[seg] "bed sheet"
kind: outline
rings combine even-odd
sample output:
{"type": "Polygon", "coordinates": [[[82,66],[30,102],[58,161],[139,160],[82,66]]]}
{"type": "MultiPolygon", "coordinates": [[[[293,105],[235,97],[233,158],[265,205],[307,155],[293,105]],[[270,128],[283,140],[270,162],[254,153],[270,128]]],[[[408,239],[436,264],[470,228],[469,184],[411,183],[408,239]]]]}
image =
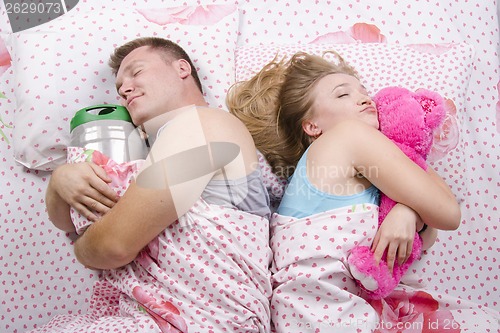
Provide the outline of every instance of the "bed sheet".
{"type": "MultiPolygon", "coordinates": [[[[346,31],[358,21],[376,25],[391,43],[440,43],[467,42],[476,49],[475,61],[467,95],[465,113],[461,115],[461,134],[460,157],[435,166],[451,185],[454,192],[461,194],[462,222],[458,231],[441,233],[437,242],[414,268],[416,282],[427,285],[428,290],[453,295],[500,311],[499,271],[500,261],[499,236],[500,216],[498,203],[500,194],[499,149],[500,120],[499,39],[498,4],[495,0],[450,1],[387,1],[382,4],[369,1],[299,1],[239,1],[241,17],[238,44],[245,45],[264,43],[300,43],[329,32],[346,31]],[[343,10],[359,14],[342,15],[343,10]],[[335,12],[335,16],[327,17],[329,11],[335,12]]],[[[0,100],[0,135],[0,329],[4,332],[23,332],[46,322],[56,314],[81,313],[85,311],[96,273],[83,267],[75,260],[70,239],[63,233],[54,228],[48,220],[44,204],[44,193],[51,173],[27,169],[14,161],[12,141],[15,107],[12,91],[1,91],[7,96],[0,100]]],[[[102,5],[100,1],[81,0],[73,10],[97,9],[102,5]]],[[[0,2],[0,31],[9,31],[10,27],[4,5],[0,2]]],[[[195,1],[169,0],[164,4],[231,3],[235,1],[195,1]]],[[[109,0],[106,5],[132,5],[139,1],[125,0],[109,0]]],[[[9,73],[9,62],[0,56],[1,70],[9,73]]],[[[152,7],[163,2],[159,0],[143,2],[152,7]]]]}

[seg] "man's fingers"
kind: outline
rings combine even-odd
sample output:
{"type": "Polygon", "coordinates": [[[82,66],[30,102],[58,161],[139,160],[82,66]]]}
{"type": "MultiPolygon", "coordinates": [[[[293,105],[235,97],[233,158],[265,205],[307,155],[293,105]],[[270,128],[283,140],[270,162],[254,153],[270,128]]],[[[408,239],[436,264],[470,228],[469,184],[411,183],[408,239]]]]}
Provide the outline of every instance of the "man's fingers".
{"type": "Polygon", "coordinates": [[[84,203],[87,208],[92,211],[98,213],[102,215],[106,213],[114,206],[115,202],[107,198],[100,194],[95,194],[95,197],[90,197],[86,198],[85,203],[84,203]]]}
{"type": "MultiPolygon", "coordinates": [[[[102,213],[107,212],[107,209],[108,210],[114,206],[117,200],[113,200],[107,197],[103,194],[101,192],[97,192],[96,194],[91,197],[92,201],[90,204],[92,208],[102,213]]],[[[112,193],[117,197],[113,190],[112,193]]]]}
{"type": "Polygon", "coordinates": [[[99,181],[91,181],[90,185],[94,191],[88,193],[87,195],[92,198],[104,204],[109,207],[112,207],[113,204],[118,201],[118,196],[115,191],[110,188],[107,183],[99,181]]]}
{"type": "Polygon", "coordinates": [[[78,213],[86,218],[90,221],[94,222],[97,221],[98,217],[86,206],[81,204],[75,204],[74,208],[78,213]]]}
{"type": "Polygon", "coordinates": [[[92,168],[95,174],[105,182],[109,184],[112,180],[107,174],[103,168],[93,163],[89,163],[88,165],[92,168]]]}

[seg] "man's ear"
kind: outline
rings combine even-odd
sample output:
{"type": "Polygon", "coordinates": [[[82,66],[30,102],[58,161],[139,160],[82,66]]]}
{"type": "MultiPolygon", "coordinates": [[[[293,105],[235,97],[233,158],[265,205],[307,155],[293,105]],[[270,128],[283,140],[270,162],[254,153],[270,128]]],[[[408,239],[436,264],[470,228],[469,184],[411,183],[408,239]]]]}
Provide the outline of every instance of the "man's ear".
{"type": "Polygon", "coordinates": [[[191,67],[189,63],[189,62],[184,59],[180,59],[178,60],[177,61],[177,69],[181,78],[184,79],[191,75],[192,68],[191,67]]]}
{"type": "Polygon", "coordinates": [[[317,124],[311,120],[304,120],[302,123],[302,127],[305,133],[309,136],[313,138],[315,138],[319,137],[322,133],[321,127],[320,129],[317,124]]]}

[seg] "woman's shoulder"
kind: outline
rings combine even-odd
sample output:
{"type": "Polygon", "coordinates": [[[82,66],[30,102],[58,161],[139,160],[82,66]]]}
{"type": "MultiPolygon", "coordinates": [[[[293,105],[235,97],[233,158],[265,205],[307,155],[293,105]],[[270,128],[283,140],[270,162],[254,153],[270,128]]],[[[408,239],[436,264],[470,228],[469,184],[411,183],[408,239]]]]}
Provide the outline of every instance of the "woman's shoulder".
{"type": "Polygon", "coordinates": [[[374,136],[381,134],[378,130],[358,120],[348,119],[340,122],[336,124],[313,142],[309,150],[308,160],[321,160],[332,164],[334,159],[338,164],[342,162],[351,163],[351,160],[356,153],[360,145],[368,147],[372,146],[374,136]]]}

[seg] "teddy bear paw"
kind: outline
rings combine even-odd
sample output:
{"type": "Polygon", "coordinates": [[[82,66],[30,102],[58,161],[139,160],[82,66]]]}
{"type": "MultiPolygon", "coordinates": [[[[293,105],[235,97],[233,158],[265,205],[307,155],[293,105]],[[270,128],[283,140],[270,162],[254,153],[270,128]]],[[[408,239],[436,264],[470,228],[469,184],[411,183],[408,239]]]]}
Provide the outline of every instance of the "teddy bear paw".
{"type": "Polygon", "coordinates": [[[366,275],[361,272],[356,268],[353,266],[350,267],[351,274],[358,282],[360,284],[367,290],[370,291],[374,291],[378,289],[378,283],[373,277],[366,275]]]}

